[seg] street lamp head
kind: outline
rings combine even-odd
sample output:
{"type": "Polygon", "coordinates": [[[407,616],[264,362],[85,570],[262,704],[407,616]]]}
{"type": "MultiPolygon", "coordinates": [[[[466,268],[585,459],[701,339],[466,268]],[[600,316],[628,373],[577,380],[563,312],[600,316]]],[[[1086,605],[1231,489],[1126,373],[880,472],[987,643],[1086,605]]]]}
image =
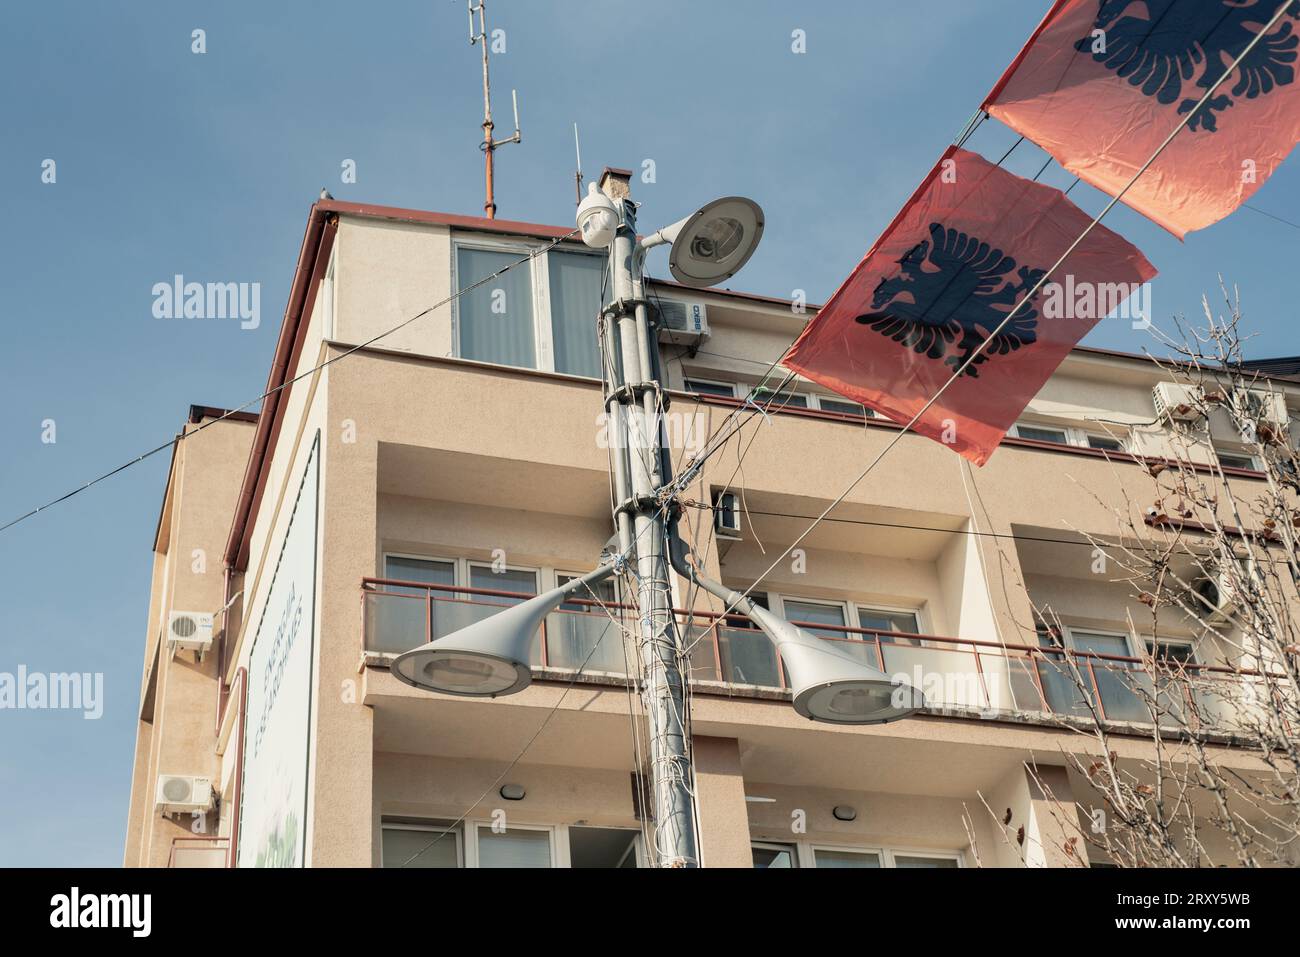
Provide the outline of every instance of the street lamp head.
{"type": "Polygon", "coordinates": [[[873,724],[894,721],[907,717],[926,706],[925,696],[905,681],[893,678],[851,653],[849,649],[866,652],[872,647],[861,643],[840,642],[821,639],[778,617],[760,606],[755,606],[750,614],[776,644],[794,692],[793,705],[799,715],[822,722],[844,724],[873,724]]]}
{"type": "Polygon", "coordinates": [[[669,267],[675,279],[685,285],[699,288],[715,285],[738,272],[753,254],[763,234],[764,218],[761,208],[754,201],[741,197],[726,197],[712,201],[690,216],[660,231],[657,238],[673,243],[669,258],[669,267]]]}
{"type": "Polygon", "coordinates": [[[576,216],[576,223],[581,233],[583,242],[591,248],[605,248],[609,246],[617,231],[619,223],[618,211],[613,202],[593,183],[588,183],[588,193],[579,204],[576,216]]]}
{"type": "Polygon", "coordinates": [[[493,697],[517,693],[531,684],[531,647],[545,619],[571,595],[587,584],[608,578],[614,571],[613,564],[606,564],[595,571],[555,589],[512,606],[448,635],[398,655],[390,665],[391,673],[405,683],[422,690],[469,697],[493,697]]]}

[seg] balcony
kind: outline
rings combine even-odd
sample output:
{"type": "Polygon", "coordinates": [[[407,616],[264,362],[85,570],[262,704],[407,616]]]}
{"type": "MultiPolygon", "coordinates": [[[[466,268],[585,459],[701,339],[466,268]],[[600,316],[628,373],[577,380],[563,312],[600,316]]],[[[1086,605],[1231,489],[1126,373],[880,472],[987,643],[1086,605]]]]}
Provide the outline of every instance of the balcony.
{"type": "MultiPolygon", "coordinates": [[[[1152,724],[1152,701],[1169,725],[1185,723],[1227,733],[1244,725],[1248,683],[1267,693],[1257,674],[1192,663],[1150,667],[1141,659],[1070,650],[795,622],[805,629],[892,676],[901,676],[925,692],[935,712],[975,713],[982,717],[1050,715],[1086,718],[1090,702],[1104,721],[1152,724]],[[1071,665],[1077,669],[1083,688],[1072,678],[1071,665]]],[[[371,578],[362,580],[363,652],[376,656],[392,656],[446,635],[528,598],[530,594],[371,578]]],[[[636,624],[632,606],[573,598],[546,619],[533,644],[530,662],[537,670],[573,672],[622,684],[637,660],[636,649],[612,620],[616,616],[626,629],[636,624]]],[[[735,689],[788,690],[787,678],[769,639],[740,616],[675,610],[678,624],[688,643],[691,678],[707,692],[709,684],[735,689]]]]}

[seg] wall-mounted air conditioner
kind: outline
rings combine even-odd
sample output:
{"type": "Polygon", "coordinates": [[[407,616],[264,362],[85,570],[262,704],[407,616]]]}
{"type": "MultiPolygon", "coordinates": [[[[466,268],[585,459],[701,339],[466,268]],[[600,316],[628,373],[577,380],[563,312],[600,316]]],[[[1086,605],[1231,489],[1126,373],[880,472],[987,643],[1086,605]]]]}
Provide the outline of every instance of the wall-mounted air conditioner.
{"type": "Polygon", "coordinates": [[[172,611],[169,616],[167,632],[167,645],[172,654],[184,650],[196,651],[201,661],[204,654],[210,649],[213,639],[214,615],[200,612],[172,611]]]}
{"type": "Polygon", "coordinates": [[[658,332],[661,341],[680,343],[694,343],[710,336],[706,306],[703,302],[654,297],[651,301],[657,308],[659,325],[658,332]]]}
{"type": "Polygon", "coordinates": [[[1260,422],[1284,430],[1289,426],[1289,417],[1284,396],[1279,393],[1258,389],[1247,389],[1244,394],[1244,405],[1252,417],[1257,417],[1260,422]]]}
{"type": "Polygon", "coordinates": [[[741,540],[741,520],[739,494],[727,491],[715,493],[713,499],[714,528],[717,538],[735,540],[741,540]]]}
{"type": "Polygon", "coordinates": [[[1192,587],[1194,600],[1193,606],[1202,617],[1212,622],[1223,622],[1229,619],[1236,609],[1236,588],[1231,575],[1221,572],[1217,575],[1204,577],[1195,582],[1192,587]]]}
{"type": "Polygon", "coordinates": [[[158,776],[155,799],[155,808],[162,814],[201,813],[211,810],[215,803],[215,795],[211,780],[206,777],[186,775],[163,774],[158,776]]]}
{"type": "Polygon", "coordinates": [[[1196,405],[1199,398],[1199,390],[1194,386],[1186,384],[1170,382],[1159,382],[1153,389],[1153,404],[1157,418],[1175,422],[1195,420],[1201,416],[1196,405]]]}

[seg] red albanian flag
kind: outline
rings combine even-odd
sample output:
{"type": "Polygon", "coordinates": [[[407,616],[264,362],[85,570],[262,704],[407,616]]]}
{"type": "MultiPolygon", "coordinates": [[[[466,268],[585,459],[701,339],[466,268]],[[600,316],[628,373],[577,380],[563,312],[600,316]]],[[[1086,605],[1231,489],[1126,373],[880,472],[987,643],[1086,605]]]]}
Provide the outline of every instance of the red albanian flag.
{"type": "Polygon", "coordinates": [[[913,426],[914,431],[941,442],[982,466],[1029,402],[1079,340],[1157,273],[1140,251],[1113,232],[1098,224],[1029,302],[995,335],[996,329],[1092,221],[1060,191],[1011,174],[972,153],[951,146],[885,232],[794,344],[783,365],[900,423],[908,423],[959,369],[961,374],[913,426]]]}
{"type": "Polygon", "coordinates": [[[1286,3],[1290,7],[1125,195],[1123,201],[1180,238],[1226,217],[1251,197],[1300,140],[1300,78],[1296,77],[1300,0],[1059,0],[983,105],[990,114],[1049,151],[1068,171],[1113,196],[1119,193],[1176,127],[1286,3]]]}

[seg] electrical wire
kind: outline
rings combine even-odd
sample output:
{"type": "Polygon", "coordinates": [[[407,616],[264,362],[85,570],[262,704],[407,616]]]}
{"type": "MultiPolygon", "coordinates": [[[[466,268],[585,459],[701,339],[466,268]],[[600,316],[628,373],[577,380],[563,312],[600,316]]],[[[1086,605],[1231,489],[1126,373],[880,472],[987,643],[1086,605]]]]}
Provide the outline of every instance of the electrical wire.
{"type": "Polygon", "coordinates": [[[491,274],[458,290],[449,296],[409,317],[398,324],[343,352],[326,360],[235,408],[226,411],[220,416],[201,423],[191,431],[179,433],[169,441],[159,445],[65,493],[0,525],[0,533],[48,509],[53,507],[159,453],[173,447],[212,426],[249,409],[254,405],[335,363],[354,354],[395,333],[421,318],[457,300],[462,296],[488,283],[514,268],[530,261],[579,233],[577,228],[532,251],[526,256],[505,266],[491,274]]]}

